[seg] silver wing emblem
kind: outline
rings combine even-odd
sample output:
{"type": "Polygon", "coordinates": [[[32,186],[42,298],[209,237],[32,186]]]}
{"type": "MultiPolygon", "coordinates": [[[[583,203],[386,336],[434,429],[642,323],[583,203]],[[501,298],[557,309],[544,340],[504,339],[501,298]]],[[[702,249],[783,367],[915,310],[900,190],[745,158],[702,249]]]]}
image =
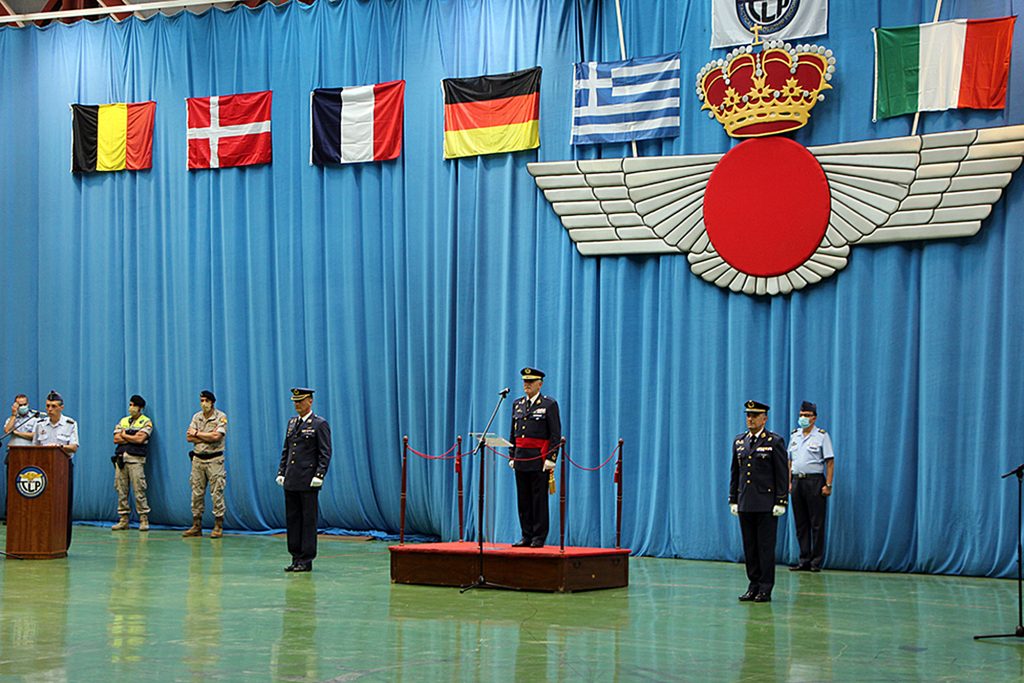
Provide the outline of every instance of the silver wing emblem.
{"type": "Polygon", "coordinates": [[[528,169],[583,256],[686,253],[693,273],[718,286],[749,295],[784,294],[821,281],[846,266],[852,245],[972,236],[976,234],[1024,158],[1024,125],[854,142],[808,148],[822,166],[832,195],[829,223],[821,243],[804,263],[783,274],[767,277],[744,274],[717,253],[705,229],[703,210],[704,190],[721,154],[530,163],[528,169]]]}

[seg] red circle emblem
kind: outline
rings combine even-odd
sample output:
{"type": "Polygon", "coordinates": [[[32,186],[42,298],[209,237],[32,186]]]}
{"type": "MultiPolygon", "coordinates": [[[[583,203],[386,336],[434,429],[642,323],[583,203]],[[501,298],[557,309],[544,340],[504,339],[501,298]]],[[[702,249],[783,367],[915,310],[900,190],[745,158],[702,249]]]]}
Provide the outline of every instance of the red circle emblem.
{"type": "Polygon", "coordinates": [[[749,275],[766,277],[783,274],[803,264],[820,244],[829,223],[831,199],[826,177],[816,158],[802,145],[786,137],[748,139],[725,154],[716,166],[708,182],[704,199],[704,221],[710,241],[721,257],[736,269],[749,275]]]}

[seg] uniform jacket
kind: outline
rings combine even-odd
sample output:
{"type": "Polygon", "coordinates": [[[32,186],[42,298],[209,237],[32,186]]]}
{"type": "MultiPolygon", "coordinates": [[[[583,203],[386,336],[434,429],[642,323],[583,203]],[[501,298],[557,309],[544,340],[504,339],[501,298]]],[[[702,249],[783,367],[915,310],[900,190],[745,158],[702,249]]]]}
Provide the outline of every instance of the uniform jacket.
{"type": "MultiPolygon", "coordinates": [[[[544,439],[548,445],[547,459],[554,460],[558,457],[556,451],[561,439],[561,428],[558,404],[554,399],[548,396],[540,395],[535,403],[531,406],[526,396],[521,397],[513,403],[510,436],[509,441],[515,446],[517,438],[544,439]]],[[[514,463],[516,471],[540,471],[543,467],[543,458],[538,457],[543,451],[539,448],[514,447],[509,451],[517,458],[536,458],[531,460],[514,463]]]]}
{"type": "Polygon", "coordinates": [[[307,420],[303,421],[297,416],[289,420],[277,475],[284,476],[284,489],[290,491],[299,491],[312,490],[310,483],[314,476],[325,479],[332,453],[331,431],[328,422],[323,418],[314,414],[307,420]]]}
{"type": "Polygon", "coordinates": [[[748,431],[736,436],[733,441],[729,498],[729,504],[737,503],[739,512],[770,512],[775,505],[786,506],[788,501],[788,458],[785,444],[781,436],[764,429],[758,437],[752,436],[748,431]]]}

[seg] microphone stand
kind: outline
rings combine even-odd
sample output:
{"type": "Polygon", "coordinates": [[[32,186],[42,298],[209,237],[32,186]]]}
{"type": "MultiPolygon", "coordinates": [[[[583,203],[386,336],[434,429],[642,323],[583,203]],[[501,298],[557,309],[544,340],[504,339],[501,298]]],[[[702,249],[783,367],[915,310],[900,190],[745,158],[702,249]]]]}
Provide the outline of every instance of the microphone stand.
{"type": "Polygon", "coordinates": [[[1017,489],[1018,493],[1017,540],[1017,576],[1018,598],[1018,622],[1013,633],[985,635],[975,635],[973,640],[1010,637],[1024,638],[1024,581],[1022,581],[1022,544],[1021,540],[1022,528],[1022,483],[1024,483],[1024,463],[1013,470],[1000,477],[1005,479],[1011,476],[1016,476],[1018,484],[1017,489]]]}
{"type": "Polygon", "coordinates": [[[480,434],[476,450],[479,454],[478,517],[478,577],[475,582],[460,589],[460,594],[472,589],[491,586],[496,587],[503,587],[496,584],[491,584],[486,581],[484,573],[483,530],[484,523],[483,519],[484,509],[485,488],[484,461],[486,438],[495,417],[501,405],[509,393],[509,389],[507,388],[499,392],[499,399],[485,428],[480,434]]]}

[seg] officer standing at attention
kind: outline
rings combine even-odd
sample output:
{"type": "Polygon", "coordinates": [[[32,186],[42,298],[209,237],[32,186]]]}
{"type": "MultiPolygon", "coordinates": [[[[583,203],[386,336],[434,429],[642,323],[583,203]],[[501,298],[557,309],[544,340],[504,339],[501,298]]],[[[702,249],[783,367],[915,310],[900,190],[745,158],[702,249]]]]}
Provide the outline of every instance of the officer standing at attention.
{"type": "Polygon", "coordinates": [[[790,488],[795,526],[800,551],[798,564],[790,568],[791,571],[804,571],[819,572],[823,561],[825,541],[826,501],[831,494],[834,471],[834,453],[830,437],[823,429],[816,427],[817,409],[815,404],[803,400],[798,417],[799,428],[793,431],[789,441],[788,450],[791,474],[790,488]]]}
{"type": "Polygon", "coordinates": [[[775,578],[775,553],[778,517],[786,512],[788,491],[788,465],[784,441],[779,435],[765,429],[769,406],[749,399],[745,404],[747,430],[733,439],[729,499],[730,512],[739,518],[749,585],[747,591],[739,597],[739,601],[770,602],[775,578]]]}
{"type": "Polygon", "coordinates": [[[549,531],[548,490],[549,473],[554,469],[561,436],[561,428],[558,404],[553,398],[539,394],[546,373],[534,368],[526,367],[521,370],[525,396],[516,400],[513,405],[509,440],[513,445],[509,464],[515,471],[518,511],[521,528],[521,537],[512,547],[543,547],[549,531]]]}
{"type": "Polygon", "coordinates": [[[136,510],[139,515],[139,531],[149,531],[148,515],[150,511],[146,494],[147,486],[144,469],[153,427],[152,420],[141,412],[147,403],[140,395],[132,395],[129,402],[129,415],[121,419],[115,427],[112,440],[116,445],[115,454],[111,459],[115,467],[114,487],[118,497],[118,507],[119,521],[112,526],[112,530],[123,530],[129,527],[131,509],[129,499],[129,487],[134,490],[136,510]]]}
{"type": "Polygon", "coordinates": [[[284,488],[288,550],[292,557],[292,564],[285,568],[285,572],[310,572],[317,550],[318,496],[327,472],[332,453],[331,434],[328,422],[320,416],[313,414],[312,407],[314,390],[306,388],[292,388],[291,396],[297,416],[288,421],[276,482],[284,488]]]}
{"type": "Polygon", "coordinates": [[[47,396],[45,404],[47,417],[40,419],[36,422],[32,441],[33,445],[42,445],[57,446],[61,448],[69,460],[68,483],[68,513],[67,546],[70,547],[72,535],[72,521],[74,470],[73,457],[79,447],[78,427],[76,421],[63,415],[64,400],[58,392],[51,390],[47,396]]]}
{"type": "Polygon", "coordinates": [[[209,486],[215,521],[210,538],[222,537],[225,511],[224,492],[226,485],[226,474],[224,452],[228,419],[225,413],[215,408],[216,398],[212,391],[204,390],[200,392],[200,410],[193,415],[186,434],[187,441],[196,445],[189,454],[191,462],[190,484],[191,488],[191,509],[193,520],[192,527],[183,532],[182,537],[202,536],[202,522],[207,484],[209,486]]]}

